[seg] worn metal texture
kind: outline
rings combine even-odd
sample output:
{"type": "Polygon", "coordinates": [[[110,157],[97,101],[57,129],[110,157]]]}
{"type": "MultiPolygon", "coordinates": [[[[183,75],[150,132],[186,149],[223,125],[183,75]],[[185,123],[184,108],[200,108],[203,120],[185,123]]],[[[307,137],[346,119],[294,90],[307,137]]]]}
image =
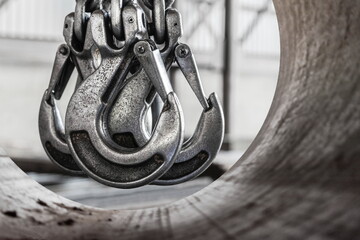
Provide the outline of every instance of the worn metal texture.
{"type": "Polygon", "coordinates": [[[197,177],[208,168],[215,158],[221,147],[224,137],[224,119],[222,107],[215,93],[214,93],[207,99],[204,92],[200,76],[195,59],[189,46],[180,43],[175,50],[176,60],[180,68],[196,96],[203,107],[203,112],[201,116],[196,129],[193,135],[188,141],[184,143],[174,165],[172,167],[161,179],[154,182],[155,184],[164,185],[172,185],[185,182],[197,177]]]}
{"type": "Polygon", "coordinates": [[[72,158],[65,139],[65,132],[64,127],[56,100],[61,98],[64,90],[74,69],[74,65],[70,60],[70,50],[67,45],[62,44],[57,51],[52,74],[48,89],[45,91],[44,96],[41,102],[39,114],[39,133],[42,144],[49,158],[57,165],[65,170],[75,174],[81,174],[81,171],[72,158]]]}
{"type": "Polygon", "coordinates": [[[122,17],[122,10],[124,3],[123,5],[123,0],[111,0],[111,10],[110,8],[111,16],[111,29],[114,35],[118,40],[122,40],[124,36],[123,30],[122,17]]]}
{"type": "MultiPolygon", "coordinates": [[[[65,132],[64,127],[56,100],[60,99],[74,69],[75,64],[79,75],[76,89],[86,77],[87,78],[95,71],[97,62],[102,62],[97,53],[94,42],[92,38],[90,25],[89,25],[83,42],[79,41],[75,35],[75,14],[71,13],[65,18],[63,34],[67,45],[62,43],[57,52],[53,72],[48,89],[46,91],[40,107],[39,118],[39,131],[42,144],[49,158],[57,165],[69,173],[78,174],[84,174],[79,167],[78,167],[70,153],[70,151],[65,140],[65,132]],[[73,62],[70,60],[71,57],[73,62]]],[[[85,2],[79,0],[75,9],[85,11],[85,2]],[[79,9],[79,5],[83,4],[84,7],[79,9]]]]}
{"type": "MultiPolygon", "coordinates": [[[[150,109],[153,102],[157,94],[150,79],[143,68],[142,68],[133,75],[127,79],[124,85],[109,111],[109,118],[108,127],[111,135],[116,142],[124,147],[143,147],[149,140],[151,135],[147,127],[147,113],[150,109]],[[129,146],[129,142],[134,145],[129,146]],[[121,139],[128,139],[126,141],[121,139]]],[[[174,50],[182,33],[181,15],[177,10],[169,9],[167,11],[166,20],[168,28],[167,31],[167,40],[165,46],[161,51],[161,55],[166,69],[169,69],[174,61],[174,50]]]]}
{"type": "MultiPolygon", "coordinates": [[[[66,115],[66,139],[75,160],[79,167],[91,177],[100,182],[114,187],[125,188],[139,187],[150,183],[164,174],[171,166],[175,160],[183,140],[183,122],[182,111],[178,100],[174,92],[169,92],[163,102],[166,102],[156,128],[150,140],[144,147],[133,149],[120,148],[111,138],[106,128],[107,119],[106,110],[109,106],[112,98],[117,95],[117,86],[121,86],[126,77],[134,57],[132,45],[138,40],[144,38],[146,32],[141,22],[142,18],[142,11],[135,5],[128,4],[123,11],[123,19],[127,20],[125,27],[125,33],[126,45],[120,49],[115,49],[108,45],[106,34],[104,17],[106,17],[102,11],[95,11],[92,15],[89,22],[94,41],[97,45],[102,56],[102,62],[99,68],[88,78],[84,81],[71,98],[66,115]]],[[[160,62],[167,77],[164,65],[160,56],[160,62]]]]}
{"type": "Polygon", "coordinates": [[[109,211],[91,208],[74,203],[53,194],[31,180],[15,166],[9,158],[2,157],[0,161],[0,237],[5,239],[180,239],[357,239],[360,234],[360,161],[360,105],[360,66],[360,0],[275,0],[281,33],[282,55],[280,74],[277,92],[269,115],[260,133],[242,159],[228,172],[213,184],[196,194],[169,205],[139,210],[109,211]]]}
{"type": "Polygon", "coordinates": [[[213,93],[209,98],[209,103],[213,106],[209,109],[203,111],[196,129],[192,137],[188,141],[183,144],[174,164],[168,172],[162,176],[162,178],[154,182],[155,184],[164,185],[170,185],[179,184],[188,181],[197,177],[209,167],[215,158],[219,151],[224,137],[224,118],[222,108],[215,93],[213,93]]]}
{"type": "Polygon", "coordinates": [[[70,49],[71,51],[71,55],[72,59],[76,66],[79,76],[80,81],[78,85],[84,80],[88,78],[92,73],[94,73],[98,66],[101,61],[101,58],[98,50],[95,45],[94,41],[91,34],[90,24],[87,24],[87,28],[85,32],[85,37],[84,41],[80,41],[76,38],[75,33],[75,20],[74,13],[70,13],[65,19],[63,33],[65,41],[70,49]]]}

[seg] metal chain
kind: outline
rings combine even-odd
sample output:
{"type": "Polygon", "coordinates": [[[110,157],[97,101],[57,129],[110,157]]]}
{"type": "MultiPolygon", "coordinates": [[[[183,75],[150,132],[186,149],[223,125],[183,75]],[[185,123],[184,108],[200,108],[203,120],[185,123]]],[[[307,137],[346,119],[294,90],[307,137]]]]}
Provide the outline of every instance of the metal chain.
{"type": "Polygon", "coordinates": [[[166,7],[165,4],[165,0],[154,0],[153,5],[153,11],[152,9],[153,14],[153,18],[154,36],[155,42],[158,44],[162,44],[165,42],[166,28],[166,24],[165,11],[166,7]]]}
{"type": "Polygon", "coordinates": [[[77,38],[80,42],[83,42],[85,38],[85,34],[86,14],[86,3],[89,1],[87,0],[77,0],[76,4],[75,13],[75,19],[74,26],[75,34],[77,38]]]}
{"type": "MultiPolygon", "coordinates": [[[[84,42],[87,22],[91,13],[96,10],[101,9],[105,10],[110,15],[110,19],[111,23],[110,25],[113,35],[117,40],[122,41],[124,37],[124,33],[122,19],[122,11],[124,7],[130,0],[76,0],[75,16],[74,21],[74,32],[77,39],[82,43],[84,42]]],[[[165,14],[167,9],[171,7],[175,0],[139,0],[147,7],[151,10],[152,20],[150,24],[150,32],[154,37],[155,42],[158,44],[162,44],[165,42],[166,30],[166,18],[165,14]]]]}
{"type": "MultiPolygon", "coordinates": [[[[76,5],[74,15],[74,32],[77,39],[82,43],[84,42],[87,22],[91,13],[95,11],[96,10],[103,9],[107,9],[110,4],[109,1],[111,0],[99,0],[101,1],[93,0],[76,0],[76,5]]],[[[117,24],[118,19],[114,19],[114,23],[115,21],[117,24]]],[[[119,8],[123,6],[118,4],[119,8]]],[[[116,7],[113,8],[116,9],[116,7]]],[[[115,13],[114,16],[116,16],[115,13]]]]}
{"type": "MultiPolygon", "coordinates": [[[[148,9],[153,9],[153,8],[155,4],[154,1],[156,0],[142,0],[146,7],[150,8],[148,9]]],[[[175,1],[176,0],[165,0],[165,7],[166,9],[170,8],[175,1]]]]}
{"type": "Polygon", "coordinates": [[[122,16],[123,2],[123,0],[111,0],[111,23],[113,35],[114,35],[116,39],[121,40],[122,40],[123,36],[122,16]]]}

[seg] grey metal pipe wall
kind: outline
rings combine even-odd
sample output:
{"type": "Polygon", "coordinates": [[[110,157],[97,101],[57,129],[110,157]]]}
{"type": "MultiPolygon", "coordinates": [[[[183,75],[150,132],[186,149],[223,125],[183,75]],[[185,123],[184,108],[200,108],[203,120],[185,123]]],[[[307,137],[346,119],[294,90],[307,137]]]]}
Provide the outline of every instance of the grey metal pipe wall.
{"type": "Polygon", "coordinates": [[[27,177],[3,153],[0,162],[0,237],[6,239],[191,239],[355,239],[360,235],[360,187],[360,144],[360,84],[360,43],[360,0],[287,0],[275,0],[281,32],[282,56],[280,74],[277,91],[270,113],[260,133],[243,158],[220,179],[199,193],[169,205],[148,209],[121,211],[108,211],[86,207],[66,200],[46,190],[27,177]]]}

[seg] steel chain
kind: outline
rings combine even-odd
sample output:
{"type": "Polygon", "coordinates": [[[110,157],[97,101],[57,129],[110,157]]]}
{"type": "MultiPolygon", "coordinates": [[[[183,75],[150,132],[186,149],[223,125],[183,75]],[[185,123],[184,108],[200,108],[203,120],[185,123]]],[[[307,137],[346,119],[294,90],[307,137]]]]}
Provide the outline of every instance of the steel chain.
{"type": "Polygon", "coordinates": [[[156,43],[159,44],[163,44],[165,41],[166,28],[165,9],[165,0],[154,0],[153,10],[152,11],[154,31],[154,38],[156,43]]]}
{"type": "MultiPolygon", "coordinates": [[[[148,9],[153,9],[153,8],[155,4],[154,1],[156,0],[142,0],[146,7],[150,8],[148,9]]],[[[176,0],[165,0],[165,8],[167,9],[171,7],[175,1],[176,0]]]]}
{"type": "Polygon", "coordinates": [[[118,40],[122,40],[123,38],[123,34],[122,17],[122,13],[121,13],[123,6],[123,0],[111,0],[111,21],[112,31],[114,35],[118,40]]]}
{"type": "Polygon", "coordinates": [[[87,4],[88,0],[78,0],[76,1],[75,16],[75,22],[74,26],[75,34],[77,38],[80,42],[83,42],[85,37],[84,31],[85,33],[86,19],[86,2],[87,4]]]}
{"type": "MultiPolygon", "coordinates": [[[[84,42],[85,38],[85,33],[88,19],[93,11],[97,10],[102,9],[108,12],[110,16],[112,34],[117,40],[122,41],[124,36],[123,30],[122,17],[122,10],[124,6],[129,0],[102,0],[98,1],[92,0],[76,0],[75,16],[74,25],[74,31],[75,35],[80,42],[84,42]]],[[[150,25],[150,29],[149,33],[153,35],[154,39],[157,44],[162,44],[165,42],[166,28],[165,24],[166,24],[165,14],[166,10],[170,8],[173,4],[175,0],[140,0],[151,10],[152,22],[148,25],[150,25]]]]}

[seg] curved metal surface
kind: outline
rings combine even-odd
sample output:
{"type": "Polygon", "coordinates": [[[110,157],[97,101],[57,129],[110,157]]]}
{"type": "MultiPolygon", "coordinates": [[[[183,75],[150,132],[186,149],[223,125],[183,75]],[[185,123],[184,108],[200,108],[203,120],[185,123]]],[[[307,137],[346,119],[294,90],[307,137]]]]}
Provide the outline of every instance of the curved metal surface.
{"type": "MultiPolygon", "coordinates": [[[[153,91],[153,84],[143,69],[141,69],[127,80],[123,88],[122,88],[113,105],[110,109],[108,125],[110,134],[117,143],[124,143],[131,142],[133,147],[142,147],[150,140],[150,134],[147,130],[145,123],[147,121],[146,116],[156,95],[156,91],[153,91]]],[[[166,13],[166,20],[168,28],[167,33],[167,41],[164,48],[161,53],[166,69],[170,69],[175,57],[173,53],[179,39],[182,35],[181,17],[178,11],[169,8],[166,13]]]]}
{"type": "Polygon", "coordinates": [[[119,40],[123,40],[123,35],[122,16],[123,0],[111,0],[111,19],[112,31],[115,37],[119,40]]]}
{"type": "Polygon", "coordinates": [[[189,46],[185,44],[179,44],[175,50],[176,60],[180,68],[196,96],[203,108],[203,112],[201,116],[194,134],[182,147],[180,153],[171,169],[159,180],[155,181],[154,184],[163,185],[172,185],[185,182],[197,177],[209,167],[220,149],[223,142],[225,129],[224,116],[222,108],[217,97],[213,92],[208,100],[204,92],[200,76],[195,59],[189,46]]]}
{"type": "Polygon", "coordinates": [[[9,158],[1,157],[0,166],[0,237],[6,239],[74,239],[87,238],[110,239],[146,239],[150,236],[155,239],[168,239],[173,240],[190,239],[353,239],[360,235],[360,211],[359,207],[360,193],[359,161],[360,153],[360,104],[360,69],[357,65],[360,61],[360,0],[302,0],[275,0],[281,33],[282,57],[278,87],[271,110],[261,131],[249,149],[239,162],[221,178],[197,194],[168,205],[146,209],[122,211],[95,209],[66,200],[43,188],[19,170],[9,158]]]}
{"type": "Polygon", "coordinates": [[[152,16],[153,14],[154,33],[154,38],[156,43],[158,44],[162,44],[165,42],[166,30],[166,22],[165,11],[166,7],[165,4],[165,0],[154,0],[153,12],[152,16]]]}
{"type": "Polygon", "coordinates": [[[39,115],[39,131],[41,139],[42,144],[46,152],[49,157],[55,164],[63,169],[68,172],[75,174],[82,174],[82,172],[73,159],[71,155],[64,136],[65,132],[61,117],[57,106],[54,98],[51,96],[50,104],[46,99],[45,95],[41,104],[39,115]]]}
{"type": "Polygon", "coordinates": [[[45,92],[40,106],[39,117],[39,131],[41,142],[47,154],[52,161],[66,171],[76,174],[81,174],[81,171],[72,158],[65,140],[65,131],[59,110],[56,103],[56,100],[61,98],[71,75],[74,69],[74,65],[70,60],[70,50],[67,45],[63,44],[57,50],[51,78],[48,89],[45,92]]]}
{"type": "Polygon", "coordinates": [[[88,0],[76,0],[75,17],[75,21],[76,19],[74,26],[75,32],[76,38],[77,36],[78,41],[83,42],[85,38],[85,30],[84,28],[86,20],[86,6],[88,2],[88,0]]]}
{"type": "MultiPolygon", "coordinates": [[[[169,91],[164,99],[165,105],[161,114],[154,133],[148,143],[143,147],[136,149],[125,149],[113,144],[105,128],[107,122],[105,113],[112,96],[125,79],[133,58],[132,48],[127,47],[117,50],[110,47],[106,38],[105,31],[104,12],[97,11],[92,14],[89,24],[92,30],[93,38],[102,55],[102,62],[99,68],[81,84],[72,97],[69,104],[66,117],[66,136],[71,152],[77,163],[89,176],[105,184],[116,187],[124,188],[137,187],[150,183],[165,173],[174,162],[182,144],[183,132],[183,122],[181,108],[176,96],[169,91]],[[116,84],[111,83],[116,80],[116,84]]],[[[134,19],[125,26],[126,46],[130,46],[146,32],[141,25],[136,24],[141,15],[136,7],[128,5],[123,10],[124,19],[134,19]]]]}
{"type": "Polygon", "coordinates": [[[64,28],[63,33],[65,41],[70,49],[72,55],[72,59],[76,66],[80,78],[80,82],[88,78],[91,74],[95,72],[96,69],[101,61],[101,57],[97,48],[93,40],[91,31],[90,24],[87,25],[87,29],[84,32],[85,37],[83,42],[79,42],[75,35],[75,25],[76,27],[75,17],[74,13],[70,13],[65,19],[64,28]]]}
{"type": "Polygon", "coordinates": [[[221,105],[216,94],[212,94],[209,98],[210,108],[204,111],[201,116],[199,122],[193,135],[188,141],[184,143],[174,164],[160,179],[154,182],[154,184],[161,185],[170,185],[179,184],[188,181],[197,177],[205,171],[211,164],[220,150],[224,136],[224,117],[221,105]]]}

